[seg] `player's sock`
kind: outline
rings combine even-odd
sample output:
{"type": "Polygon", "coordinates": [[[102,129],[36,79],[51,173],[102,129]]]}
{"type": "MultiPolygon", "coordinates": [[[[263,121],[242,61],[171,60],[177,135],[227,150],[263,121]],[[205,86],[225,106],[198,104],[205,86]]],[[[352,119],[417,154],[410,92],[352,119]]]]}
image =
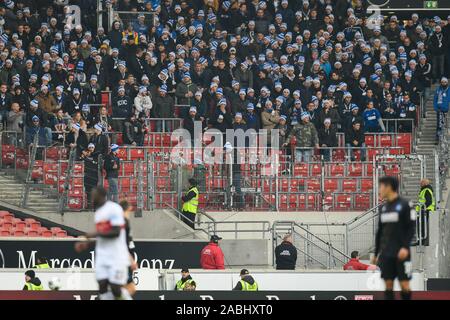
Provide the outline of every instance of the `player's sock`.
{"type": "Polygon", "coordinates": [[[108,292],[100,294],[99,295],[99,299],[102,300],[114,300],[114,297],[111,291],[108,291],[108,292]]]}
{"type": "Polygon", "coordinates": [[[411,300],[411,291],[401,291],[401,296],[402,300],[411,300]]]}
{"type": "Polygon", "coordinates": [[[385,298],[385,300],[394,300],[394,291],[392,290],[385,290],[384,296],[385,298]]]}
{"type": "Polygon", "coordinates": [[[121,288],[122,301],[123,300],[133,300],[127,289],[123,288],[121,288]]]}

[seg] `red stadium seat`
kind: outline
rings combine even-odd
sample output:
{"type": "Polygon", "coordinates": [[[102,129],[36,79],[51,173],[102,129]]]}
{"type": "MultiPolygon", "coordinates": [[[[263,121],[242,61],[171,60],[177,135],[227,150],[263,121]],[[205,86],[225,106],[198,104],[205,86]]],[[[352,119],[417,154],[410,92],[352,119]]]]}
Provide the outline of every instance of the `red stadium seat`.
{"type": "Polygon", "coordinates": [[[11,236],[11,232],[8,230],[0,228],[0,236],[11,236]]]}
{"type": "Polygon", "coordinates": [[[13,236],[18,237],[24,237],[26,235],[24,229],[15,229],[12,233],[13,236]]]}
{"type": "Polygon", "coordinates": [[[2,145],[2,164],[5,165],[10,165],[14,164],[14,161],[16,157],[15,150],[16,152],[16,147],[13,145],[8,145],[4,144],[6,145],[2,145]]]}
{"type": "Polygon", "coordinates": [[[61,230],[56,233],[56,237],[67,237],[67,232],[65,230],[61,230]]]}
{"type": "Polygon", "coordinates": [[[354,204],[354,209],[365,210],[366,210],[370,209],[371,205],[370,204],[370,195],[368,194],[356,194],[354,198],[355,199],[354,204]]]}
{"type": "Polygon", "coordinates": [[[322,166],[319,164],[312,164],[311,167],[311,175],[316,176],[321,175],[322,173],[322,166]]]}
{"type": "Polygon", "coordinates": [[[59,160],[60,158],[60,148],[56,147],[50,147],[46,149],[45,156],[46,156],[45,159],[48,160],[59,160]]]}
{"type": "Polygon", "coordinates": [[[75,210],[79,210],[83,209],[84,205],[83,197],[68,197],[68,205],[69,209],[75,210]]]}
{"type": "Polygon", "coordinates": [[[140,148],[133,148],[131,149],[130,150],[130,160],[136,160],[140,159],[143,160],[144,158],[144,149],[140,148]]]}
{"type": "Polygon", "coordinates": [[[351,199],[352,199],[351,195],[347,194],[338,194],[335,199],[334,209],[337,210],[349,210],[351,207],[351,199]]]}
{"type": "Polygon", "coordinates": [[[36,160],[33,167],[31,177],[31,179],[35,180],[39,180],[43,179],[43,161],[41,160],[36,160]]]}
{"type": "Polygon", "coordinates": [[[128,155],[129,149],[125,148],[119,148],[117,152],[117,155],[120,159],[124,161],[129,160],[131,159],[128,159],[128,155]]]}
{"type": "Polygon", "coordinates": [[[336,179],[325,179],[324,184],[324,192],[336,192],[338,189],[338,180],[336,179]]]}
{"type": "Polygon", "coordinates": [[[11,230],[13,227],[13,223],[9,221],[5,221],[3,220],[0,226],[1,226],[2,229],[7,230],[11,230]]]}
{"type": "Polygon", "coordinates": [[[344,179],[342,182],[342,191],[345,192],[356,192],[357,188],[357,180],[353,179],[344,179]]]}
{"type": "Polygon", "coordinates": [[[351,163],[348,167],[350,177],[351,176],[361,176],[362,174],[363,169],[363,165],[360,163],[351,163]]]}
{"type": "Polygon", "coordinates": [[[9,211],[0,211],[0,218],[4,218],[2,217],[12,215],[9,211]]]}
{"type": "Polygon", "coordinates": [[[380,142],[380,146],[383,147],[388,147],[392,146],[392,142],[391,135],[384,135],[384,134],[379,137],[380,142]]]}
{"type": "Polygon", "coordinates": [[[331,164],[329,168],[331,176],[343,176],[344,174],[344,166],[341,164],[331,164]]]}
{"type": "Polygon", "coordinates": [[[294,167],[294,176],[308,177],[308,165],[306,164],[300,163],[302,164],[295,164],[294,167]]]}
{"type": "Polygon", "coordinates": [[[133,162],[123,162],[122,165],[123,171],[123,175],[126,176],[132,176],[134,175],[134,171],[135,167],[133,162]]]}
{"type": "Polygon", "coordinates": [[[12,222],[14,218],[14,215],[9,212],[5,211],[4,210],[2,215],[0,215],[0,218],[4,219],[3,220],[3,221],[7,221],[12,222]]]}
{"type": "Polygon", "coordinates": [[[361,179],[361,192],[367,192],[372,191],[373,187],[373,180],[371,179],[361,179]]]}
{"type": "Polygon", "coordinates": [[[284,194],[281,194],[280,196],[279,205],[279,209],[282,210],[287,210],[288,208],[288,195],[284,194]]]}
{"type": "Polygon", "coordinates": [[[320,191],[320,181],[316,179],[309,179],[311,180],[306,180],[307,187],[307,191],[310,192],[316,192],[320,191]]]}
{"type": "Polygon", "coordinates": [[[22,221],[18,221],[14,223],[14,226],[16,231],[19,230],[24,230],[26,227],[27,226],[25,222],[21,220],[22,221]]]}
{"type": "Polygon", "coordinates": [[[30,237],[37,237],[39,236],[39,232],[36,230],[28,229],[30,230],[27,230],[25,231],[27,236],[30,237]]]}
{"type": "Polygon", "coordinates": [[[372,135],[366,134],[365,137],[365,143],[367,147],[374,147],[375,145],[375,139],[374,135],[372,135]]]}

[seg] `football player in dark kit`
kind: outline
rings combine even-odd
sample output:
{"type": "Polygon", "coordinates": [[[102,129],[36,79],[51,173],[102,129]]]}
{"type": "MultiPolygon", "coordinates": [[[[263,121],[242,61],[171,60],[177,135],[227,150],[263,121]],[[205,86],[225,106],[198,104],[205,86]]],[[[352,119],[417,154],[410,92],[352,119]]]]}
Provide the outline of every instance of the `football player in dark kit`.
{"type": "Polygon", "coordinates": [[[386,202],[380,207],[378,228],[375,243],[375,254],[372,260],[372,264],[378,264],[381,270],[381,276],[385,282],[385,300],[394,300],[394,295],[393,288],[395,278],[399,280],[401,288],[401,296],[403,300],[411,300],[411,292],[409,283],[411,278],[412,268],[410,253],[410,245],[415,232],[415,225],[416,213],[409,203],[398,194],[399,182],[397,178],[386,176],[379,179],[379,189],[380,197],[386,202]]]}

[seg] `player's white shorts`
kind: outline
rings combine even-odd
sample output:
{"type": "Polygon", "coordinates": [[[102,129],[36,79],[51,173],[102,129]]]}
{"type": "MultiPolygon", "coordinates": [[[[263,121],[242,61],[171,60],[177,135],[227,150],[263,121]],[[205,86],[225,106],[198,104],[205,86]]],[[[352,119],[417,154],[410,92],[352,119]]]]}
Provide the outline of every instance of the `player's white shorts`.
{"type": "Polygon", "coordinates": [[[121,265],[117,265],[97,264],[96,267],[96,277],[97,281],[104,280],[108,280],[110,283],[118,285],[124,285],[127,283],[128,275],[128,267],[121,265]]]}

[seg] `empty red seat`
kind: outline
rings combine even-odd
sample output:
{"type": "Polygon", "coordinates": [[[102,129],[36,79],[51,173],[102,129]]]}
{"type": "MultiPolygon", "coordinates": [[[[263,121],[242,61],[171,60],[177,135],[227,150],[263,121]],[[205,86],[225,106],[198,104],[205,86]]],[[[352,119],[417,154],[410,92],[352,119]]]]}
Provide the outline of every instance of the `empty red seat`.
{"type": "Polygon", "coordinates": [[[332,160],[337,162],[344,161],[345,159],[346,153],[344,149],[337,149],[333,151],[332,160]]]}
{"type": "Polygon", "coordinates": [[[13,164],[16,157],[15,150],[16,152],[16,147],[13,145],[8,145],[4,144],[6,145],[2,145],[2,155],[1,153],[2,159],[2,164],[5,165],[11,165],[13,164]]]}
{"type": "Polygon", "coordinates": [[[120,177],[119,180],[119,190],[122,192],[127,192],[131,191],[131,179],[127,177],[120,177]]]}
{"type": "Polygon", "coordinates": [[[123,171],[123,175],[125,176],[129,176],[134,175],[134,163],[132,162],[123,162],[122,165],[123,171]]]}
{"type": "Polygon", "coordinates": [[[6,229],[0,228],[0,236],[9,236],[11,235],[10,231],[6,229]]]}
{"type": "Polygon", "coordinates": [[[50,229],[53,235],[56,235],[58,231],[63,230],[59,227],[51,227],[50,229]]]}
{"type": "Polygon", "coordinates": [[[322,166],[319,164],[312,164],[311,167],[311,175],[315,176],[323,174],[322,173],[322,166]]]}
{"type": "Polygon", "coordinates": [[[84,172],[84,164],[82,163],[75,163],[73,167],[73,171],[72,172],[74,176],[83,176],[84,172]]]}
{"type": "Polygon", "coordinates": [[[354,209],[363,210],[367,210],[371,207],[370,202],[370,194],[356,194],[354,198],[355,198],[354,205],[354,209]]]}
{"type": "Polygon", "coordinates": [[[391,135],[387,135],[383,134],[379,137],[380,145],[382,147],[387,147],[392,146],[392,142],[391,135]]]}
{"type": "Polygon", "coordinates": [[[12,233],[13,236],[20,237],[24,237],[25,235],[24,229],[14,229],[14,231],[12,233]]]}
{"type": "Polygon", "coordinates": [[[13,215],[8,211],[0,211],[0,218],[1,218],[7,215],[13,215]]]}
{"type": "Polygon", "coordinates": [[[294,176],[300,176],[304,177],[308,176],[308,166],[307,164],[299,163],[294,165],[294,176]]]}
{"type": "Polygon", "coordinates": [[[125,160],[129,160],[128,157],[128,150],[130,150],[124,147],[120,147],[122,148],[119,148],[117,152],[117,156],[122,160],[127,161],[125,160]]]}
{"type": "Polygon", "coordinates": [[[55,147],[49,147],[45,149],[45,156],[46,160],[57,160],[60,158],[60,154],[59,149],[61,148],[55,147]]]}
{"type": "Polygon", "coordinates": [[[338,180],[336,179],[325,179],[324,184],[324,191],[327,192],[336,192],[338,189],[338,180]]]}
{"type": "Polygon", "coordinates": [[[4,212],[3,215],[0,215],[0,219],[1,217],[4,221],[8,221],[12,222],[14,218],[14,215],[6,211],[2,211],[4,212]]]}
{"type": "Polygon", "coordinates": [[[347,192],[356,192],[357,188],[357,181],[354,179],[346,179],[342,181],[342,191],[347,192]]]}
{"type": "Polygon", "coordinates": [[[12,229],[13,228],[13,224],[12,222],[3,220],[0,225],[0,227],[4,230],[8,230],[8,231],[12,229]]]}
{"type": "Polygon", "coordinates": [[[289,179],[285,178],[280,178],[279,181],[279,190],[281,190],[283,192],[287,192],[289,189],[289,179]]]}
{"type": "Polygon", "coordinates": [[[352,199],[351,195],[347,194],[340,194],[335,197],[334,209],[337,210],[347,210],[351,208],[351,199],[352,199]]]}
{"type": "Polygon", "coordinates": [[[30,237],[38,237],[39,235],[39,234],[38,230],[28,229],[30,230],[27,230],[25,231],[27,236],[30,237]]]}
{"type": "Polygon", "coordinates": [[[290,192],[294,192],[299,191],[299,180],[294,178],[295,179],[290,179],[290,185],[289,190],[290,192]]]}
{"type": "Polygon", "coordinates": [[[25,222],[21,220],[22,221],[18,221],[14,223],[14,228],[17,230],[24,230],[26,228],[26,224],[25,222]]]}
{"type": "Polygon", "coordinates": [[[411,143],[412,145],[411,138],[411,134],[407,133],[398,133],[396,136],[397,143],[395,144],[399,147],[402,147],[405,153],[406,154],[410,154],[412,150],[411,149],[411,143]]]}
{"type": "Polygon", "coordinates": [[[75,210],[79,210],[83,209],[84,205],[83,197],[68,197],[68,205],[69,209],[75,210]]]}
{"type": "Polygon", "coordinates": [[[320,181],[316,179],[309,179],[311,180],[306,180],[307,187],[307,191],[312,192],[316,192],[320,191],[320,181]]]}
{"type": "Polygon", "coordinates": [[[372,191],[373,187],[373,180],[371,179],[361,179],[361,192],[365,192],[372,191]]]}
{"type": "Polygon", "coordinates": [[[313,210],[317,209],[316,206],[317,205],[315,196],[311,194],[305,195],[307,194],[300,194],[299,197],[299,201],[298,205],[299,209],[313,210]]]}
{"type": "Polygon", "coordinates": [[[287,210],[288,208],[288,195],[284,194],[281,194],[280,196],[279,205],[279,209],[282,210],[287,210]]]}
{"type": "Polygon", "coordinates": [[[44,163],[43,167],[43,171],[44,177],[43,175],[44,184],[51,185],[56,185],[58,180],[58,167],[59,167],[57,163],[44,163]]]}
{"type": "Polygon", "coordinates": [[[363,165],[360,163],[351,163],[348,168],[349,174],[351,176],[361,176],[362,174],[363,169],[363,165]]]}
{"type": "Polygon", "coordinates": [[[42,237],[52,237],[53,235],[53,233],[49,230],[45,230],[41,232],[40,235],[42,237]]]}
{"type": "Polygon", "coordinates": [[[144,159],[144,149],[142,148],[134,148],[130,149],[130,160],[144,159]]]}
{"type": "Polygon", "coordinates": [[[330,174],[330,175],[335,176],[343,176],[344,174],[344,166],[341,164],[332,164],[329,166],[330,174]]]}
{"type": "Polygon", "coordinates": [[[60,230],[56,233],[56,237],[67,237],[67,232],[64,230],[60,230]]]}
{"type": "Polygon", "coordinates": [[[374,135],[372,135],[366,134],[365,137],[365,142],[366,146],[371,147],[375,146],[375,139],[374,135]]]}

